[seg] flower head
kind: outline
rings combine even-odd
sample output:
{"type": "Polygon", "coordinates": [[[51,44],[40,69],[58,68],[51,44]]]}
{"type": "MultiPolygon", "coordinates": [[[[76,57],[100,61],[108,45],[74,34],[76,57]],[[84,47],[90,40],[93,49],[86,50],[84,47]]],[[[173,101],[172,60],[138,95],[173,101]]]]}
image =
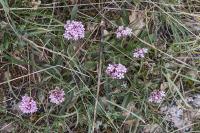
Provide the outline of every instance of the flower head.
{"type": "Polygon", "coordinates": [[[128,28],[129,27],[119,26],[116,32],[114,33],[116,33],[116,37],[119,38],[130,36],[132,35],[132,29],[128,28]]]}
{"type": "Polygon", "coordinates": [[[133,53],[133,57],[138,58],[144,58],[145,54],[149,51],[148,50],[147,48],[138,48],[140,49],[136,49],[133,53]]]}
{"type": "Polygon", "coordinates": [[[50,95],[49,94],[50,102],[57,104],[58,104],[62,103],[65,99],[64,97],[65,95],[65,91],[64,93],[63,89],[61,89],[57,87],[55,89],[50,91],[49,93],[50,95]]]}
{"type": "Polygon", "coordinates": [[[106,73],[114,79],[120,79],[124,78],[124,75],[127,71],[127,69],[124,65],[120,64],[109,64],[106,70],[106,73]]]}
{"type": "Polygon", "coordinates": [[[65,38],[68,40],[77,40],[83,38],[84,38],[85,34],[85,29],[83,24],[82,23],[82,22],[71,20],[73,21],[68,20],[65,25],[64,28],[65,28],[64,37],[65,38]]]}
{"type": "Polygon", "coordinates": [[[25,95],[24,97],[23,95],[21,102],[19,103],[19,107],[22,112],[25,113],[32,113],[36,112],[38,108],[37,109],[37,105],[36,102],[32,99],[34,98],[25,95]]]}
{"type": "Polygon", "coordinates": [[[157,103],[161,103],[166,95],[164,91],[160,90],[153,90],[155,91],[151,92],[149,99],[149,102],[157,103]]]}

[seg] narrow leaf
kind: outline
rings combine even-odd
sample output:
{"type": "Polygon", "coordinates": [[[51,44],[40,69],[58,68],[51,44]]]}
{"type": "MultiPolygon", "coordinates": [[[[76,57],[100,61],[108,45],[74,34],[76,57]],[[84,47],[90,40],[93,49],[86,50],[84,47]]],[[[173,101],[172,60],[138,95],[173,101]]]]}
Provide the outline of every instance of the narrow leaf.
{"type": "Polygon", "coordinates": [[[75,5],[72,10],[71,13],[71,20],[74,20],[75,19],[77,15],[78,7],[79,6],[75,5]]]}

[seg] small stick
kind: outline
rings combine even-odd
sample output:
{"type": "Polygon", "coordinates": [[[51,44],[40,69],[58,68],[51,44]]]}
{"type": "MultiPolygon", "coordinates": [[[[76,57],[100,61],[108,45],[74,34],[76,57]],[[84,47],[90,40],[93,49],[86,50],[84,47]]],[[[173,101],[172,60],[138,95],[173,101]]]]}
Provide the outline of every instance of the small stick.
{"type": "Polygon", "coordinates": [[[101,37],[100,44],[99,48],[100,46],[99,55],[99,59],[98,72],[98,76],[97,87],[96,100],[94,110],[94,115],[92,129],[91,133],[93,133],[96,125],[97,106],[98,104],[99,94],[101,82],[102,68],[102,62],[103,46],[103,36],[104,36],[103,34],[105,26],[105,22],[102,20],[101,19],[100,27],[101,37]]]}

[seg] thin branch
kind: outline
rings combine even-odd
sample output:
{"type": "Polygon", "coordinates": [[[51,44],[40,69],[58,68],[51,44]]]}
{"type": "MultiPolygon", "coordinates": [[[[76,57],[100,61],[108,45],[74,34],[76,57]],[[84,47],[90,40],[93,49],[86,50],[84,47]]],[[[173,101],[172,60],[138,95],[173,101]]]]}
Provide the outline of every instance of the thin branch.
{"type": "Polygon", "coordinates": [[[27,77],[31,75],[46,71],[46,70],[53,69],[53,68],[60,67],[71,71],[75,71],[75,72],[83,75],[89,77],[89,76],[79,72],[71,69],[69,68],[67,68],[63,66],[59,65],[54,65],[56,66],[53,66],[43,69],[30,73],[22,76],[11,79],[3,82],[0,82],[0,85],[14,81],[19,79],[27,77]]]}
{"type": "Polygon", "coordinates": [[[103,34],[105,26],[105,22],[102,20],[100,24],[100,28],[101,36],[100,46],[98,47],[100,47],[99,52],[99,59],[98,72],[98,76],[97,87],[96,100],[94,110],[94,116],[93,120],[92,133],[94,132],[95,127],[96,123],[97,109],[98,101],[99,97],[99,93],[101,84],[102,68],[102,64],[103,48],[103,36],[104,36],[103,34]]]}

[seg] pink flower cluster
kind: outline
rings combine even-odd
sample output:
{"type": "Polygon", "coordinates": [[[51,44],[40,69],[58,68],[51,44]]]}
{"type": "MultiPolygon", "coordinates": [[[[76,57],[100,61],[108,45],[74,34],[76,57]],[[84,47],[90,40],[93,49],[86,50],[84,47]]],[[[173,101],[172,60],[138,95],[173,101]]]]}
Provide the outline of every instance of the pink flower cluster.
{"type": "Polygon", "coordinates": [[[50,91],[49,94],[50,94],[49,99],[50,97],[50,102],[57,104],[63,103],[62,102],[65,100],[64,95],[65,97],[65,92],[61,89],[57,87],[55,89],[50,91]]]}
{"type": "MultiPolygon", "coordinates": [[[[68,20],[64,26],[65,31],[63,35],[64,35],[64,39],[65,38],[68,40],[76,40],[74,41],[81,39],[85,37],[85,30],[84,26],[81,21],[68,20]]],[[[117,38],[120,38],[127,37],[132,35],[132,29],[128,27],[123,26],[119,26],[115,33],[117,38]]]]}
{"type": "Polygon", "coordinates": [[[68,40],[73,40],[77,41],[76,40],[84,38],[85,34],[85,29],[83,24],[81,23],[83,22],[75,21],[71,20],[73,21],[67,21],[64,27],[65,28],[64,37],[68,40]]]}
{"type": "Polygon", "coordinates": [[[19,103],[19,107],[22,112],[25,113],[33,113],[37,111],[38,110],[36,102],[32,99],[34,98],[25,95],[24,97],[23,95],[21,102],[19,103]]]}
{"type": "Polygon", "coordinates": [[[133,53],[133,57],[138,58],[144,58],[145,54],[148,53],[148,49],[146,48],[140,48],[136,49],[133,53]]]}
{"type": "Polygon", "coordinates": [[[155,91],[151,92],[149,99],[149,102],[156,103],[161,103],[166,95],[164,91],[160,90],[153,90],[155,91]]]}
{"type": "MultiPolygon", "coordinates": [[[[33,100],[33,98],[26,95],[24,97],[23,95],[21,102],[19,103],[19,107],[22,112],[25,113],[33,113],[37,111],[38,110],[37,106],[36,101],[33,100]]],[[[51,102],[57,104],[57,105],[61,103],[66,99],[64,97],[65,95],[64,90],[57,87],[55,89],[50,91],[49,94],[50,103],[51,102]]]]}
{"type": "Polygon", "coordinates": [[[124,78],[124,75],[127,71],[127,69],[124,65],[120,64],[109,64],[106,70],[106,73],[114,79],[120,79],[124,78]]]}
{"type": "Polygon", "coordinates": [[[132,29],[128,28],[129,27],[119,26],[116,32],[115,31],[116,35],[117,38],[127,37],[132,35],[132,29]]]}

